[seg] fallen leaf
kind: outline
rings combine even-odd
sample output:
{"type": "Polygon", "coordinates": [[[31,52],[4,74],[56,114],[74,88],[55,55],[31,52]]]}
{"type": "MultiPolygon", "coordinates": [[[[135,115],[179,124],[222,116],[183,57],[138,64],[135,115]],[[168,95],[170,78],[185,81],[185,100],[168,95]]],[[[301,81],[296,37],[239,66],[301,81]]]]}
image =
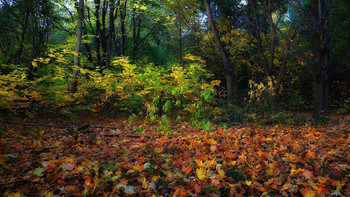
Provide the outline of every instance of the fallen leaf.
{"type": "Polygon", "coordinates": [[[201,188],[196,182],[195,187],[195,193],[198,194],[201,192],[201,188]]]}
{"type": "Polygon", "coordinates": [[[90,180],[91,179],[87,178],[85,180],[85,185],[89,186],[90,184],[90,180]]]}
{"type": "Polygon", "coordinates": [[[7,196],[9,197],[20,197],[21,195],[21,193],[17,192],[16,193],[12,193],[7,196]]]}
{"type": "Polygon", "coordinates": [[[197,168],[196,171],[197,177],[198,175],[199,180],[202,180],[206,178],[206,170],[203,168],[197,168]]]}
{"type": "Polygon", "coordinates": [[[221,179],[225,178],[226,177],[225,172],[223,169],[218,169],[218,172],[221,179]]]}
{"type": "Polygon", "coordinates": [[[74,168],[74,164],[69,163],[67,164],[62,166],[63,169],[67,171],[72,171],[74,168]]]}
{"type": "Polygon", "coordinates": [[[186,169],[184,171],[187,176],[190,172],[191,172],[192,168],[190,164],[187,168],[186,166],[186,169]]]}
{"type": "Polygon", "coordinates": [[[313,177],[313,173],[310,171],[305,171],[301,174],[306,178],[304,179],[311,179],[313,177]]]}
{"type": "Polygon", "coordinates": [[[307,190],[303,195],[305,197],[315,197],[315,192],[314,194],[313,190],[309,189],[311,190],[307,190]]]}
{"type": "Polygon", "coordinates": [[[33,174],[40,177],[44,175],[43,174],[45,170],[44,168],[37,168],[33,171],[32,175],[33,174]]]}
{"type": "Polygon", "coordinates": [[[211,146],[210,147],[210,151],[213,153],[217,151],[217,147],[213,145],[211,146]]]}
{"type": "Polygon", "coordinates": [[[134,165],[133,168],[135,170],[139,172],[142,172],[144,169],[144,165],[140,164],[136,164],[138,165],[134,165]]]}

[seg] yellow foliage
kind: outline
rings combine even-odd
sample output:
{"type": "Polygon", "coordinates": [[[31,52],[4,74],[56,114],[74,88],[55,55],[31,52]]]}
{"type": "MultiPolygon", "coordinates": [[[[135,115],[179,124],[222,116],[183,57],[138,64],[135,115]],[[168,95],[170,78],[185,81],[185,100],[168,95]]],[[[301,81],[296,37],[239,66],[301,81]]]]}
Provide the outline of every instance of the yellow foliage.
{"type": "Polygon", "coordinates": [[[196,61],[200,63],[205,63],[205,61],[200,58],[200,57],[189,54],[186,54],[186,56],[184,58],[191,61],[196,61]]]}

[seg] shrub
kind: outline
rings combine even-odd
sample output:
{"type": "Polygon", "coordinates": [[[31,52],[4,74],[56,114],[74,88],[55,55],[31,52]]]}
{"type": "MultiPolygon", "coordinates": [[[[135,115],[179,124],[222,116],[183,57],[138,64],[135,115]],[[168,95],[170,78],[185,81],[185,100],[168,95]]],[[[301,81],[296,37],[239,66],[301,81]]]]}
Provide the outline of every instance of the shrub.
{"type": "Polygon", "coordinates": [[[198,57],[188,55],[187,58],[193,62],[183,66],[174,65],[158,66],[151,64],[137,65],[133,64],[126,58],[119,58],[113,61],[113,66],[103,70],[92,70],[81,68],[78,80],[78,91],[73,94],[68,94],[68,88],[72,76],[71,72],[73,68],[67,59],[72,54],[64,50],[56,51],[51,50],[47,58],[37,58],[32,63],[37,68],[36,77],[33,81],[26,78],[27,69],[19,69],[12,66],[14,70],[6,74],[0,73],[0,84],[4,87],[0,91],[0,107],[4,110],[16,113],[26,113],[34,116],[41,112],[63,115],[74,117],[83,112],[89,112],[110,113],[111,111],[122,112],[139,116],[145,116],[148,122],[152,124],[163,115],[178,117],[189,115],[193,121],[208,118],[213,108],[215,92],[214,88],[221,82],[209,80],[212,75],[205,70],[198,57]]]}

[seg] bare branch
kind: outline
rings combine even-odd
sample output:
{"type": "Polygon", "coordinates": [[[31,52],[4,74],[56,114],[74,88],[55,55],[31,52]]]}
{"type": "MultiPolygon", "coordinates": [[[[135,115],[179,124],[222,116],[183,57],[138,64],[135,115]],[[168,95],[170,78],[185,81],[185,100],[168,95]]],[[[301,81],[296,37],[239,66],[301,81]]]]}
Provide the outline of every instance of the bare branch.
{"type": "Polygon", "coordinates": [[[336,66],[333,70],[330,71],[330,75],[332,75],[336,73],[336,72],[338,73],[340,73],[336,71],[338,70],[349,60],[350,56],[350,46],[349,46],[346,54],[342,62],[336,66]]]}

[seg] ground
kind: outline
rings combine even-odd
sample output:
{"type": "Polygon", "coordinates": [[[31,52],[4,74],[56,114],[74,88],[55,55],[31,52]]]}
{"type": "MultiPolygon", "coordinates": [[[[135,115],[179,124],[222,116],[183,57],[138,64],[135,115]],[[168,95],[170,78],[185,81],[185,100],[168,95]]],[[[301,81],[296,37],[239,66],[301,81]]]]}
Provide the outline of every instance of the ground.
{"type": "Polygon", "coordinates": [[[156,130],[158,125],[152,126],[142,125],[146,130],[137,132],[125,127],[126,120],[104,119],[97,124],[95,119],[83,121],[81,125],[91,123],[95,125],[118,126],[118,129],[89,128],[80,130],[1,124],[2,134],[0,144],[0,195],[7,196],[134,196],[290,196],[350,196],[350,117],[338,117],[325,125],[270,125],[250,124],[223,129],[214,126],[211,132],[195,129],[186,123],[172,124],[172,130],[166,134],[156,130]]]}

